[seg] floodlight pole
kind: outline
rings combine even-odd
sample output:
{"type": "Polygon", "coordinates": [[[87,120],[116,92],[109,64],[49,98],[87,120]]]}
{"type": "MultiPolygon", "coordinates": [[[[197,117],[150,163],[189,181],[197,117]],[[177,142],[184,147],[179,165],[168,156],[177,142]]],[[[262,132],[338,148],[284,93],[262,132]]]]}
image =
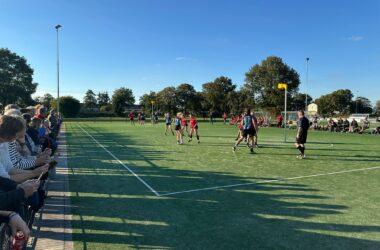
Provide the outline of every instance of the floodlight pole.
{"type": "Polygon", "coordinates": [[[57,57],[57,114],[61,113],[60,112],[60,83],[59,66],[59,30],[62,26],[58,24],[58,25],[55,26],[56,32],[56,40],[57,45],[56,49],[57,57]]]}
{"type": "Polygon", "coordinates": [[[308,102],[307,98],[308,98],[307,92],[307,88],[309,85],[309,62],[310,58],[308,56],[306,59],[306,79],[305,94],[306,94],[305,97],[305,111],[307,111],[308,106],[308,102]]]}
{"type": "Polygon", "coordinates": [[[285,92],[284,110],[285,114],[284,115],[284,141],[286,144],[287,140],[287,133],[286,129],[287,125],[287,85],[285,88],[284,94],[285,92]]]}

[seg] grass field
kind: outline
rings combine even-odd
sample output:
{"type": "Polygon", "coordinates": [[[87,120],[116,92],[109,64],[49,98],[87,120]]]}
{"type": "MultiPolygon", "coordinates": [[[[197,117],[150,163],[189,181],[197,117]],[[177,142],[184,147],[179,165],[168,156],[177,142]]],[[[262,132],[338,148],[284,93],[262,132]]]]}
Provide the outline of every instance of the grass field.
{"type": "MultiPolygon", "coordinates": [[[[274,128],[260,129],[260,147],[255,154],[250,154],[245,146],[240,146],[235,154],[231,150],[237,130],[231,126],[219,124],[200,123],[201,144],[187,143],[179,147],[174,137],[163,135],[163,125],[132,126],[124,122],[66,122],[65,126],[69,147],[70,185],[73,219],[73,237],[76,249],[124,249],[128,248],[151,249],[246,249],[250,248],[343,249],[380,249],[380,137],[367,135],[332,134],[327,132],[310,132],[307,147],[307,160],[298,160],[292,143],[283,143],[283,130],[274,128]]],[[[293,141],[295,131],[290,131],[289,141],[293,141]]]]}

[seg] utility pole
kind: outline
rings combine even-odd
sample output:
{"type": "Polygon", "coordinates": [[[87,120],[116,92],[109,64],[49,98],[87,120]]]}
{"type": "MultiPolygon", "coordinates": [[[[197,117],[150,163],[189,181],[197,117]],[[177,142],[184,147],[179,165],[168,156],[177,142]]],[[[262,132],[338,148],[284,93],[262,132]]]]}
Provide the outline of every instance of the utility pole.
{"type": "Polygon", "coordinates": [[[57,57],[57,114],[61,113],[60,112],[60,83],[59,60],[59,30],[62,26],[58,24],[58,25],[55,26],[56,32],[56,36],[57,42],[56,40],[57,45],[56,49],[57,57]]]}

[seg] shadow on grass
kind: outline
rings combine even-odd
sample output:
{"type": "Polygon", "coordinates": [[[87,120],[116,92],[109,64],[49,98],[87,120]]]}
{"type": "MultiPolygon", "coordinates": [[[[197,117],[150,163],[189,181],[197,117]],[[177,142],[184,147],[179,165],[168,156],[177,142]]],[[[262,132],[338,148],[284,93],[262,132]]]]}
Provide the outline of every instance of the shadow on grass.
{"type": "MultiPolygon", "coordinates": [[[[70,145],[69,164],[72,169],[70,184],[73,217],[72,226],[74,230],[73,237],[78,247],[91,248],[92,244],[121,244],[137,248],[216,249],[282,248],[312,248],[357,249],[380,248],[380,241],[343,236],[355,233],[380,233],[380,226],[362,226],[310,221],[317,216],[343,214],[348,207],[331,203],[331,198],[313,193],[320,191],[307,185],[282,183],[253,184],[249,186],[164,197],[156,197],[130,173],[114,162],[112,158],[77,127],[73,125],[68,134],[70,145]]],[[[252,182],[252,178],[248,179],[231,173],[221,172],[178,170],[161,167],[154,163],[168,153],[159,149],[153,150],[127,146],[139,143],[124,135],[100,131],[90,127],[85,127],[88,132],[113,152],[120,159],[134,162],[130,167],[144,179],[149,179],[149,183],[160,183],[160,192],[168,192],[178,187],[192,187],[195,183],[202,182],[206,187],[208,182],[214,186],[218,184],[252,182]]],[[[258,182],[268,178],[257,178],[258,182]]]]}

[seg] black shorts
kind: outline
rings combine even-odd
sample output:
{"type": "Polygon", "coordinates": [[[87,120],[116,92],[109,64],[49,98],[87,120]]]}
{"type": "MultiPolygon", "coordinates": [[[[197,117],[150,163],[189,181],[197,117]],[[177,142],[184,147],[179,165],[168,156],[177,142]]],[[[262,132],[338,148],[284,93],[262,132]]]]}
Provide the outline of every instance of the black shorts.
{"type": "Polygon", "coordinates": [[[166,125],[168,126],[172,124],[167,122],[166,125]]]}
{"type": "Polygon", "coordinates": [[[244,137],[250,136],[248,137],[255,136],[256,134],[256,132],[254,128],[250,128],[252,129],[243,129],[242,134],[243,134],[243,138],[244,137]]]}
{"type": "Polygon", "coordinates": [[[190,129],[198,129],[198,125],[195,125],[195,126],[190,129]]]}
{"type": "Polygon", "coordinates": [[[176,132],[177,131],[181,130],[181,126],[180,125],[176,125],[175,128],[176,132]]]}
{"type": "Polygon", "coordinates": [[[307,140],[307,133],[300,133],[300,136],[296,138],[296,143],[301,144],[305,144],[307,140]]]}

